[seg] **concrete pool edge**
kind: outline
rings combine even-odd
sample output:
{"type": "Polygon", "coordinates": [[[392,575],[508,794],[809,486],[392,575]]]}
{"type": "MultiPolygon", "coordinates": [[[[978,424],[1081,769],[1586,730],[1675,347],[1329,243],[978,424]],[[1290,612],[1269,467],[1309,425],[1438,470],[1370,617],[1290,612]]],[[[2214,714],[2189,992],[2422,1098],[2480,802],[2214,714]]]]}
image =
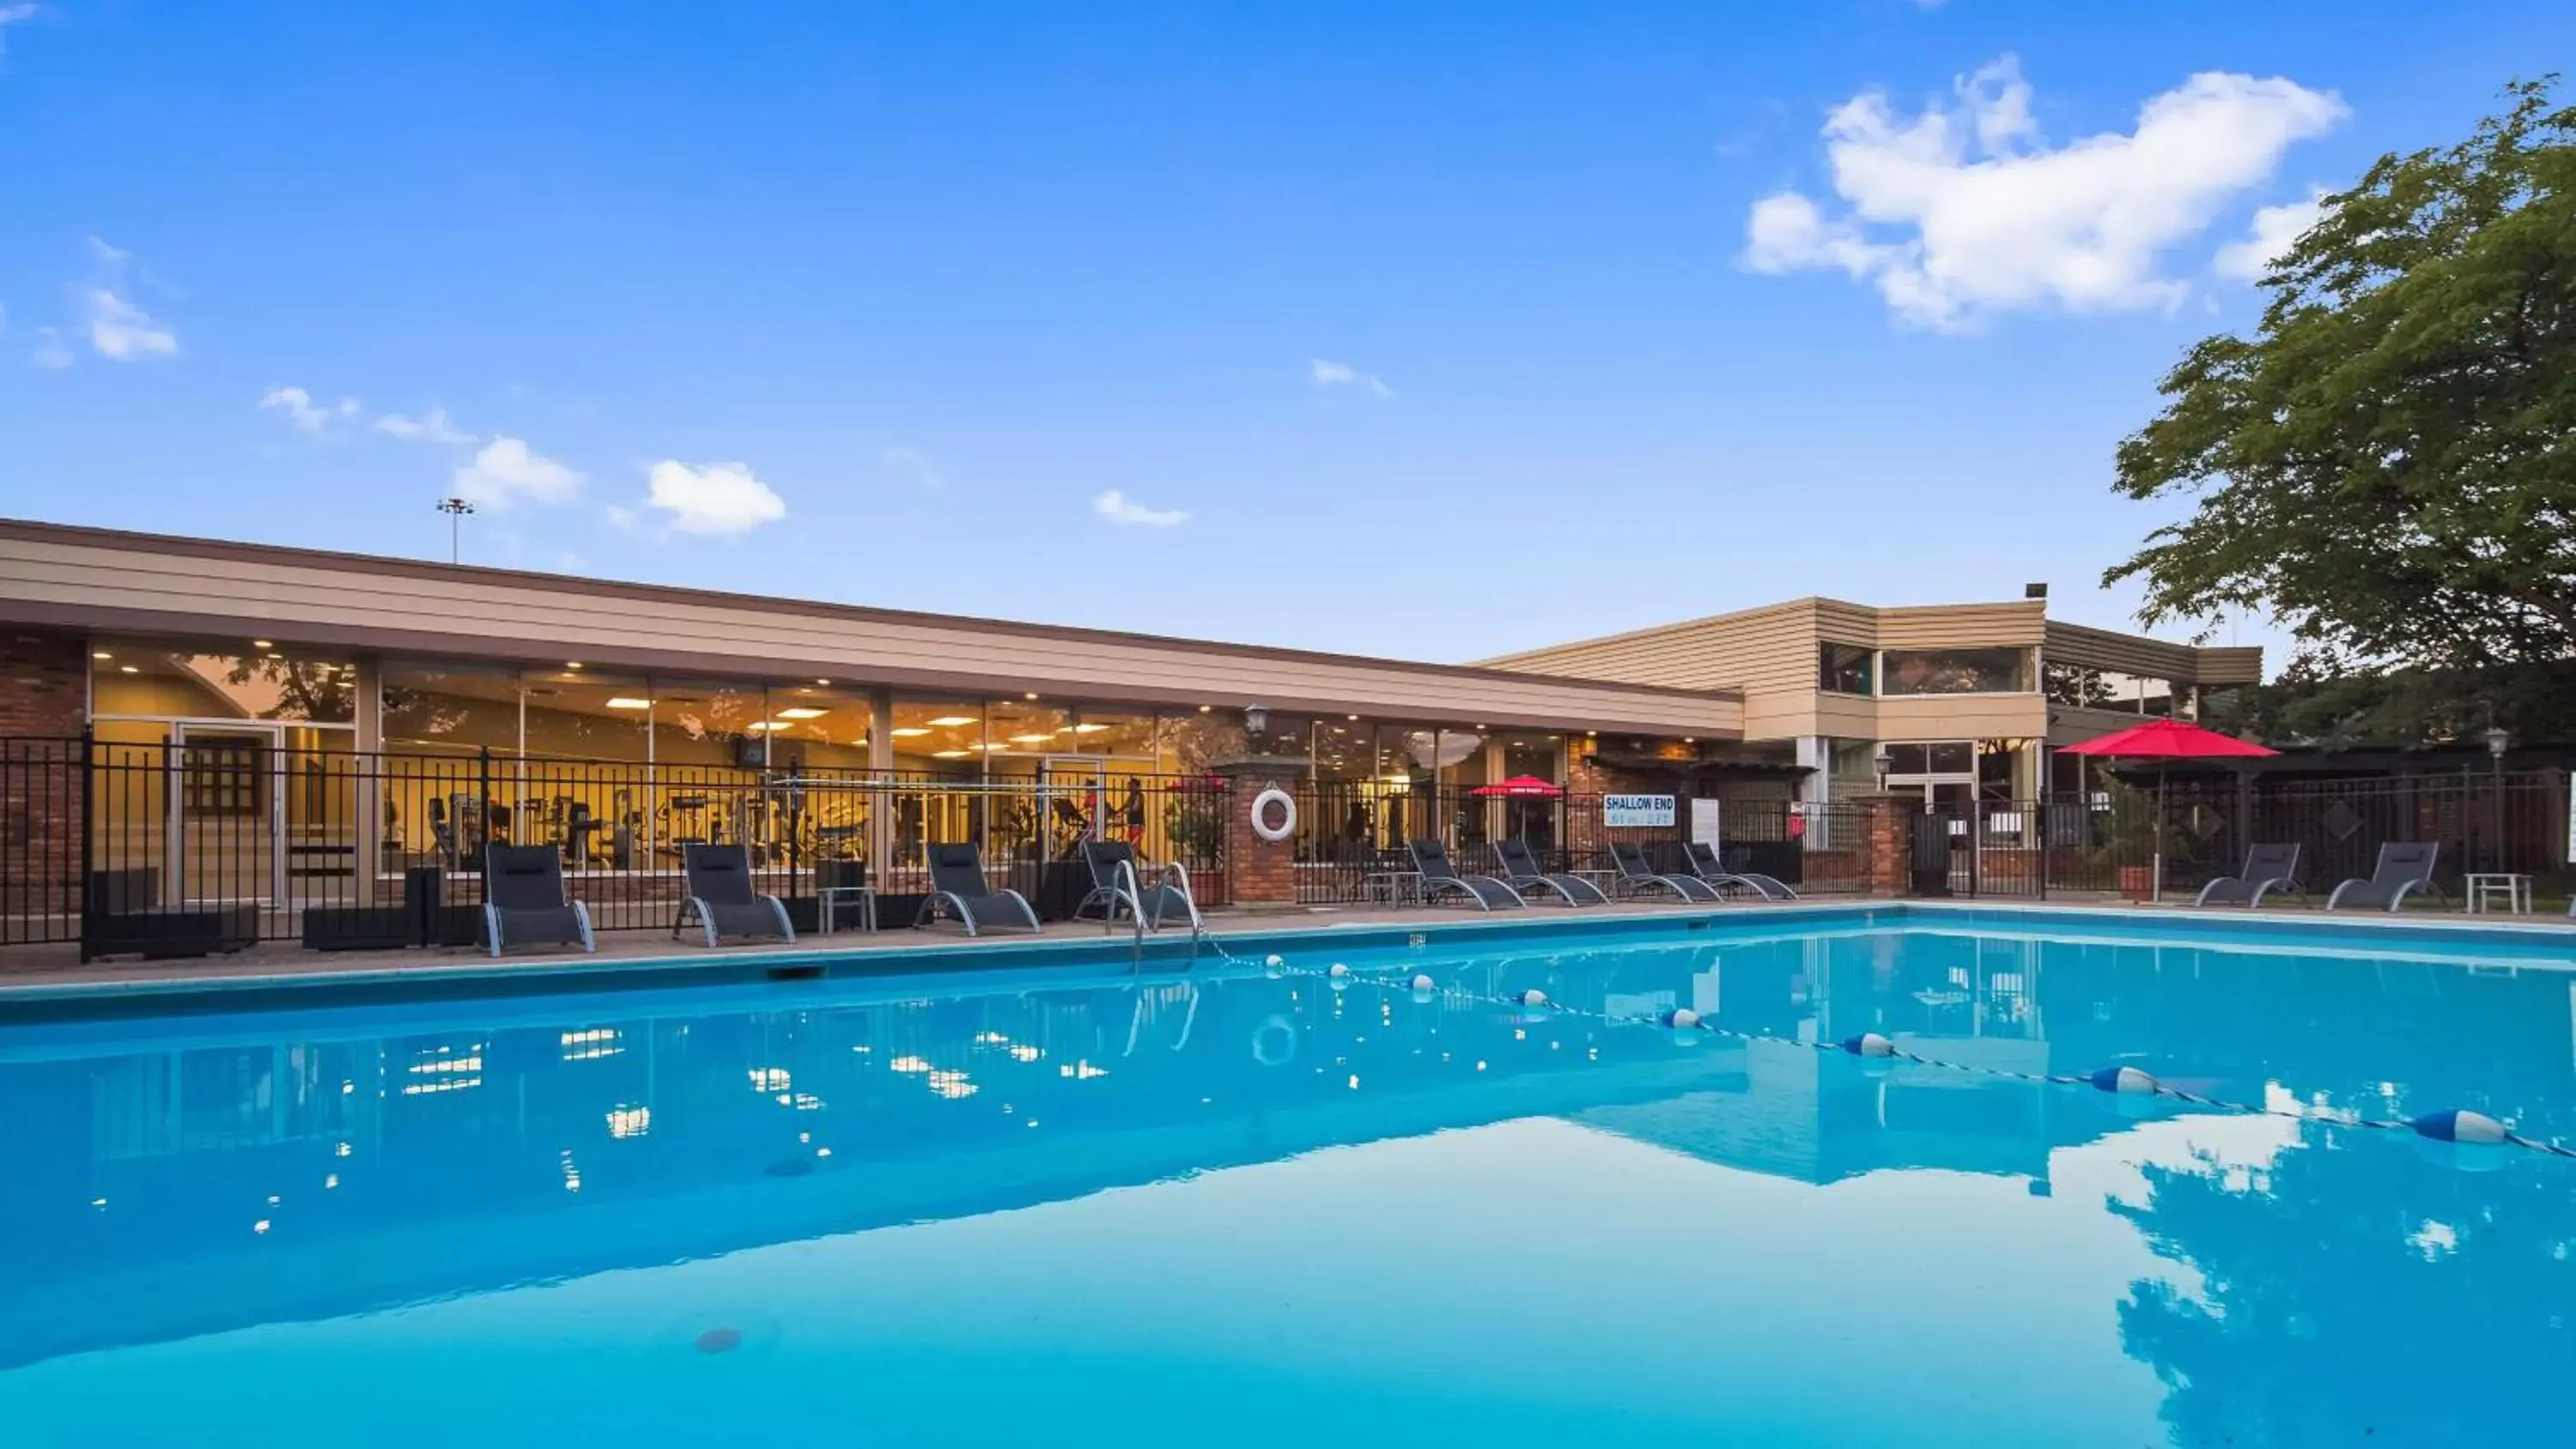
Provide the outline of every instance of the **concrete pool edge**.
{"type": "Polygon", "coordinates": [[[2499,920],[2483,917],[2329,916],[2313,911],[2225,915],[2181,908],[2080,903],[1870,898],[1705,907],[1662,906],[1528,916],[1423,918],[1397,913],[1325,922],[1311,918],[1239,919],[1197,938],[1169,934],[1145,937],[1141,955],[1128,935],[959,939],[852,946],[792,946],[613,957],[570,955],[495,960],[487,957],[206,975],[163,969],[155,975],[90,975],[78,980],[0,981],[0,1025],[430,999],[495,998],[821,980],[985,978],[1083,967],[1150,970],[1236,964],[1279,950],[1310,951],[1330,941],[1353,951],[1466,939],[1529,940],[1701,930],[1716,925],[2031,925],[2048,920],[2145,929],[2191,941],[2335,938],[2576,950],[2576,929],[2555,920],[2499,920]]]}

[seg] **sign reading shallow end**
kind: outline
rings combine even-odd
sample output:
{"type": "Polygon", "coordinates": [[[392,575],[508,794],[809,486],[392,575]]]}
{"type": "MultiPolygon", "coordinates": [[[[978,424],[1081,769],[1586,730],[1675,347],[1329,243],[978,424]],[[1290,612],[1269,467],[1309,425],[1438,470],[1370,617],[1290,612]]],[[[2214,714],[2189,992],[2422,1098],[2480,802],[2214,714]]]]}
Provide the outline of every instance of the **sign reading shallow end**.
{"type": "Polygon", "coordinates": [[[1674,795],[1610,794],[1602,797],[1603,824],[1607,828],[1668,827],[1675,823],[1675,799],[1674,795]]]}

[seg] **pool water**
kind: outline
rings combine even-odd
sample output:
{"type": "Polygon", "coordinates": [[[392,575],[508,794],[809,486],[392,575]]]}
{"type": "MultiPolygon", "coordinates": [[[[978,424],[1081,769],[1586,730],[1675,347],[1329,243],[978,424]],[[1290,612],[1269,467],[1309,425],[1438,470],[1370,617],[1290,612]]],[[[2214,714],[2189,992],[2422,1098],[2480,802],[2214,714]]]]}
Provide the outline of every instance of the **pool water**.
{"type": "Polygon", "coordinates": [[[2177,934],[2036,914],[2027,923],[1747,919],[1590,938],[1484,934],[1348,951],[1327,932],[1282,948],[1290,970],[809,982],[0,1028],[0,1444],[265,1445],[310,1438],[373,1444],[1364,1445],[2481,1445],[2565,1438],[2576,1354],[2576,1163],[2277,1116],[2229,1115],[2019,1079],[2128,1062],[2212,1098],[2385,1117],[2473,1106],[2542,1139],[2576,1140],[2576,940],[2177,934]],[[1976,1074],[1813,1049],[1865,1030],[1976,1074]],[[1679,1005],[1754,1040],[1675,1032],[1644,1020],[1679,1005]],[[1494,1005],[1536,987],[1568,1012],[1494,1005]]]}

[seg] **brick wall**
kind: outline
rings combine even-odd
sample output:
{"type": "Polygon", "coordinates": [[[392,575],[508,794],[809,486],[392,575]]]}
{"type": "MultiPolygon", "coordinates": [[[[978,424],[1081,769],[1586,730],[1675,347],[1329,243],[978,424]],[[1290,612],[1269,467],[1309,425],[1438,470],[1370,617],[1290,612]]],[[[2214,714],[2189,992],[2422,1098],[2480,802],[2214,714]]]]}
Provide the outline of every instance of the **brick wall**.
{"type": "Polygon", "coordinates": [[[83,636],[0,627],[0,915],[27,927],[77,910],[82,792],[77,745],[61,742],[81,734],[87,720],[87,646],[83,636]]]}
{"type": "Polygon", "coordinates": [[[46,736],[67,737],[79,735],[86,723],[88,650],[82,635],[0,628],[0,737],[46,736]]]}
{"type": "Polygon", "coordinates": [[[1602,823],[1599,797],[1606,794],[1676,794],[1677,812],[1688,812],[1688,788],[1677,785],[1671,775],[1660,772],[1649,775],[1602,764],[1597,760],[1577,755],[1568,760],[1567,791],[1576,798],[1568,803],[1567,844],[1579,864],[1603,856],[1614,839],[1661,845],[1687,829],[1687,813],[1677,813],[1677,825],[1671,829],[1609,831],[1602,823]]]}
{"type": "Polygon", "coordinates": [[[1274,843],[1262,839],[1251,827],[1251,802],[1266,789],[1280,788],[1295,798],[1296,777],[1292,772],[1254,767],[1218,766],[1218,772],[1230,778],[1230,795],[1224,805],[1225,832],[1226,894],[1230,905],[1260,908],[1295,905],[1297,898],[1294,837],[1274,843]]]}

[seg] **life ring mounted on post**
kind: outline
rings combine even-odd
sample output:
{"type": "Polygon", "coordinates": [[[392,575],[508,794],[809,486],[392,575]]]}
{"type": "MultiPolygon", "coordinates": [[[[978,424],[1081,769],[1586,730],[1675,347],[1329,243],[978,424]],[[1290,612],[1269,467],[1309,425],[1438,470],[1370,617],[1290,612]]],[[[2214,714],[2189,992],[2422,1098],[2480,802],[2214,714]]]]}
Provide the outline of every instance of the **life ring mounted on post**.
{"type": "Polygon", "coordinates": [[[1298,820],[1296,801],[1286,791],[1273,787],[1261,791],[1251,802],[1249,820],[1252,831],[1265,842],[1276,843],[1289,839],[1296,831],[1298,820]],[[1276,823],[1271,822],[1275,813],[1276,823]]]}

